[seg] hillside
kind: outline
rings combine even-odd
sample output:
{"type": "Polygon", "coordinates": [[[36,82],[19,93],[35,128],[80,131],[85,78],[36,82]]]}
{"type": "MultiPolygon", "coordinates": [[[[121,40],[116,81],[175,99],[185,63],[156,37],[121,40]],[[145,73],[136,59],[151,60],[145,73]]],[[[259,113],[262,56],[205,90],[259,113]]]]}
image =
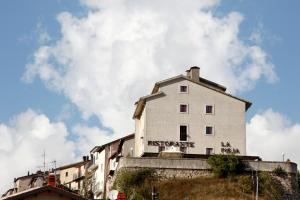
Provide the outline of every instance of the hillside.
{"type": "MultiPolygon", "coordinates": [[[[185,199],[194,200],[225,200],[223,199],[230,200],[252,200],[253,198],[251,188],[251,186],[246,189],[245,185],[240,183],[239,179],[230,179],[208,178],[198,178],[194,179],[179,179],[175,180],[163,181],[158,184],[158,188],[159,196],[161,200],[181,200],[185,199]]],[[[260,196],[260,200],[266,199],[260,196]]]]}
{"type": "MultiPolygon", "coordinates": [[[[113,187],[119,191],[125,192],[126,196],[132,199],[140,200],[145,199],[151,199],[151,193],[154,186],[159,194],[159,200],[229,200],[252,200],[255,194],[256,186],[256,179],[249,174],[245,173],[238,175],[231,175],[226,178],[219,178],[215,176],[184,179],[174,178],[165,179],[156,174],[155,170],[151,169],[141,169],[133,171],[129,170],[118,171],[113,187]]],[[[296,182],[291,182],[294,186],[285,184],[289,182],[289,175],[276,172],[271,173],[261,172],[259,175],[259,200],[272,200],[293,199],[297,199],[296,191],[293,192],[289,189],[298,187],[296,182]]]]}

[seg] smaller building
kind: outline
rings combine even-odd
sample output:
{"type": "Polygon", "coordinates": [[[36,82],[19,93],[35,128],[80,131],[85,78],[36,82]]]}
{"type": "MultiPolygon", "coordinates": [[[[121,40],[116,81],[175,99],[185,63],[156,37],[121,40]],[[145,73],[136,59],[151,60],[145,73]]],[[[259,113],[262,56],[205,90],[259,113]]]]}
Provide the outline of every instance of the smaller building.
{"type": "Polygon", "coordinates": [[[99,146],[94,147],[91,151],[91,156],[93,164],[91,166],[88,170],[88,173],[91,174],[90,178],[91,186],[91,190],[94,196],[94,199],[101,199],[106,197],[106,193],[110,188],[112,182],[111,179],[117,167],[120,157],[129,157],[133,156],[134,150],[134,134],[131,134],[124,137],[118,139],[106,144],[99,146]]]}
{"type": "Polygon", "coordinates": [[[3,197],[5,197],[22,192],[33,188],[42,187],[45,183],[46,185],[46,178],[48,174],[48,172],[45,173],[41,171],[37,171],[36,173],[32,174],[28,173],[27,175],[19,177],[14,179],[14,187],[5,192],[2,196],[3,197]]]}
{"type": "Polygon", "coordinates": [[[54,187],[48,186],[44,186],[42,187],[32,188],[6,197],[1,198],[1,200],[41,200],[39,199],[48,200],[85,200],[87,199],[83,197],[71,192],[54,187]]]}
{"type": "Polygon", "coordinates": [[[63,185],[71,190],[75,192],[80,193],[83,186],[83,182],[85,177],[85,173],[86,169],[90,166],[91,162],[91,161],[88,156],[83,156],[83,161],[62,166],[56,169],[56,173],[58,176],[58,183],[63,185]]]}

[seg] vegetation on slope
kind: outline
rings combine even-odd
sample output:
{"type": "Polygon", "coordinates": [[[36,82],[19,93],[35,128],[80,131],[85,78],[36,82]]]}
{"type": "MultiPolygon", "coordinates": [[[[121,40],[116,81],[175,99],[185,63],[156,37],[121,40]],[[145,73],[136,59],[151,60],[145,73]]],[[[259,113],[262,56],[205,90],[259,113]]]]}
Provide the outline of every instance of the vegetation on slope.
{"type": "MultiPolygon", "coordinates": [[[[138,200],[143,199],[151,199],[151,194],[153,187],[156,187],[160,200],[180,200],[184,199],[193,200],[219,200],[224,199],[231,200],[252,200],[255,193],[256,183],[255,175],[251,176],[252,174],[242,173],[242,162],[234,156],[231,155],[227,157],[217,155],[208,162],[212,165],[212,170],[215,176],[209,177],[202,177],[191,179],[179,179],[161,180],[153,169],[123,170],[118,172],[114,184],[114,189],[125,192],[127,199],[134,199],[138,200]]],[[[277,169],[272,173],[259,173],[259,195],[261,200],[278,200],[282,199],[284,192],[280,179],[286,175],[286,172],[282,169],[277,169]]]]}

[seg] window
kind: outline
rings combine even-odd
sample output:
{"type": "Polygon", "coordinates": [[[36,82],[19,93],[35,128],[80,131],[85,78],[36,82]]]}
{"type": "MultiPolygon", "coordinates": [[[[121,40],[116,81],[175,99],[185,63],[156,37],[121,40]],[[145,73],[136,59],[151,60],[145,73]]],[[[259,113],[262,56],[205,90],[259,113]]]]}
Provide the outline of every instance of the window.
{"type": "Polygon", "coordinates": [[[158,152],[166,151],[165,150],[165,146],[159,146],[158,148],[158,152]]]}
{"type": "Polygon", "coordinates": [[[180,85],[179,89],[180,93],[188,93],[188,86],[186,85],[180,85]]]}
{"type": "Polygon", "coordinates": [[[206,155],[212,155],[213,153],[213,148],[206,148],[206,155]]]}
{"type": "Polygon", "coordinates": [[[211,126],[206,126],[205,134],[208,135],[213,135],[213,127],[211,126]]]}
{"type": "Polygon", "coordinates": [[[180,125],[180,141],[187,141],[187,126],[185,125],[180,125]]]}
{"type": "Polygon", "coordinates": [[[188,111],[188,105],[186,104],[180,104],[180,113],[187,113],[188,111]]]}
{"type": "Polygon", "coordinates": [[[205,113],[208,114],[213,114],[214,112],[214,107],[211,105],[206,105],[205,109],[205,113]]]}
{"type": "Polygon", "coordinates": [[[68,172],[67,173],[66,171],[65,176],[68,177],[68,172]]]}
{"type": "Polygon", "coordinates": [[[187,151],[187,147],[180,147],[180,151],[184,153],[188,152],[187,151]]]}

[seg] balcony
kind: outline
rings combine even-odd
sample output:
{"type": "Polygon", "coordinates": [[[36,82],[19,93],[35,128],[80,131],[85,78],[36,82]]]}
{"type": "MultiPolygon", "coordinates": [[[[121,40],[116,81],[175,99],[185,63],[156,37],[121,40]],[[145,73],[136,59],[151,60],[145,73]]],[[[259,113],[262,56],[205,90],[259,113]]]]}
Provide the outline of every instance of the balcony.
{"type": "Polygon", "coordinates": [[[84,176],[81,172],[77,173],[74,173],[73,176],[73,180],[76,180],[84,176]]]}

